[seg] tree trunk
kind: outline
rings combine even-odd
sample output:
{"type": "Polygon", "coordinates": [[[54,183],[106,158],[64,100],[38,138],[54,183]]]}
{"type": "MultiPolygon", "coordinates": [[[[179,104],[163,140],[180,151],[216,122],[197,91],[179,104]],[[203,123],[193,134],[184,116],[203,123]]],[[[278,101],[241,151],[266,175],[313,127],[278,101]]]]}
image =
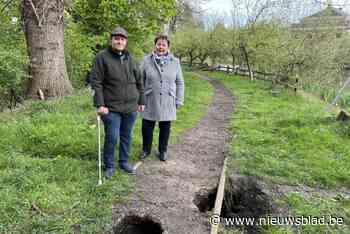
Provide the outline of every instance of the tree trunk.
{"type": "Polygon", "coordinates": [[[237,74],[237,71],[235,65],[236,61],[235,57],[236,58],[235,54],[232,52],[231,51],[232,65],[232,72],[235,74],[237,74]]]}
{"type": "Polygon", "coordinates": [[[245,46],[243,45],[241,45],[241,48],[243,52],[245,59],[249,74],[251,82],[252,80],[253,82],[254,78],[253,71],[251,69],[249,59],[248,53],[245,46]]]}
{"type": "Polygon", "coordinates": [[[235,59],[235,55],[232,51],[231,55],[232,61],[231,59],[232,63],[233,68],[234,67],[236,62],[235,59]]]}
{"type": "Polygon", "coordinates": [[[206,54],[201,55],[203,56],[199,56],[199,59],[202,66],[206,65],[205,64],[205,61],[208,57],[208,55],[206,54]]]}
{"type": "Polygon", "coordinates": [[[59,97],[71,94],[73,90],[72,86],[68,78],[64,53],[64,0],[23,0],[22,5],[22,15],[24,22],[24,28],[27,45],[27,49],[30,60],[30,78],[28,83],[27,96],[28,98],[39,99],[39,92],[43,92],[45,98],[59,97]]]}
{"type": "Polygon", "coordinates": [[[189,55],[190,61],[189,62],[189,66],[192,67],[193,65],[193,59],[194,61],[192,53],[190,51],[189,55]]]}

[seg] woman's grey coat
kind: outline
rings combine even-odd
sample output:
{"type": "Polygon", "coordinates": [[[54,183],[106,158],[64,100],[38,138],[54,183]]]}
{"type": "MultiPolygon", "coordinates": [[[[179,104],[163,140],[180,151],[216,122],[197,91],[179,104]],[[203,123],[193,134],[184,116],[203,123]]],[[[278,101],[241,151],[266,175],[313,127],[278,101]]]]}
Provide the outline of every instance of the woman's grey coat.
{"type": "Polygon", "coordinates": [[[144,59],[141,69],[144,80],[145,92],[145,101],[146,105],[145,110],[141,115],[144,119],[155,121],[169,121],[176,120],[176,107],[184,104],[184,82],[180,63],[179,59],[170,54],[170,59],[168,63],[162,67],[158,66],[156,62],[153,54],[149,54],[144,59]]]}

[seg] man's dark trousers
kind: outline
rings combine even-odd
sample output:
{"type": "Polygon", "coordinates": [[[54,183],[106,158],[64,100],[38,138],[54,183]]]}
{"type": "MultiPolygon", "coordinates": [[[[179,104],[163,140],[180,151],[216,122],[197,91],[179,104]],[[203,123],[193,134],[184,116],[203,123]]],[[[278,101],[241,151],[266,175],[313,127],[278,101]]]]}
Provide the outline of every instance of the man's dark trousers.
{"type": "Polygon", "coordinates": [[[115,147],[118,142],[118,139],[120,139],[119,150],[119,166],[127,163],[131,144],[132,138],[132,130],[137,116],[137,112],[125,113],[113,112],[109,112],[108,114],[101,117],[103,121],[105,130],[104,155],[104,164],[107,169],[114,168],[114,161],[115,147]]]}

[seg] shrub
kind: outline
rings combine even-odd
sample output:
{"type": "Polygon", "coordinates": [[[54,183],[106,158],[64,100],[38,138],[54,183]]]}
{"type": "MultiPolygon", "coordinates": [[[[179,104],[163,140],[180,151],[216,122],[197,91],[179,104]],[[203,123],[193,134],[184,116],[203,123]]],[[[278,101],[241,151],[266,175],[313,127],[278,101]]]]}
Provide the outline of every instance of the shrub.
{"type": "Polygon", "coordinates": [[[4,11],[6,12],[0,16],[0,29],[1,33],[0,42],[0,111],[6,107],[11,107],[22,98],[19,96],[23,96],[24,90],[23,88],[24,82],[27,77],[28,58],[26,52],[26,47],[23,33],[19,22],[11,22],[12,12],[8,11],[4,11]]]}
{"type": "Polygon", "coordinates": [[[94,51],[96,43],[94,39],[85,35],[80,32],[78,24],[71,22],[66,25],[65,31],[65,55],[66,63],[68,74],[72,83],[75,88],[80,88],[84,86],[86,76],[90,70],[95,55],[95,51],[94,51]]]}

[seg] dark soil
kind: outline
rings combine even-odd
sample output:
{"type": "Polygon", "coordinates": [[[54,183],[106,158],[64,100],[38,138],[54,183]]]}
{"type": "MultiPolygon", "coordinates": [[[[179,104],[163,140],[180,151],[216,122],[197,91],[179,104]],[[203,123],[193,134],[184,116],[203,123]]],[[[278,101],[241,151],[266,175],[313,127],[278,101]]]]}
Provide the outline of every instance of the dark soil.
{"type": "MultiPolygon", "coordinates": [[[[273,199],[265,189],[264,185],[253,177],[239,175],[237,174],[233,174],[226,178],[224,197],[220,217],[225,218],[230,218],[234,217],[239,219],[244,218],[254,218],[255,220],[275,212],[276,208],[272,201],[273,199]]],[[[195,203],[201,212],[212,211],[215,205],[217,190],[217,186],[215,188],[207,190],[208,189],[203,189],[196,194],[195,203]]],[[[228,226],[225,228],[239,228],[245,233],[252,234],[259,233],[258,226],[250,225],[242,225],[240,226],[228,226]]]]}
{"type": "Polygon", "coordinates": [[[147,217],[142,218],[137,216],[127,216],[121,221],[119,225],[114,228],[114,233],[123,234],[160,234],[164,232],[164,230],[162,229],[160,224],[152,220],[151,218],[147,217]]]}
{"type": "MultiPolygon", "coordinates": [[[[256,178],[247,176],[237,175],[231,175],[228,179],[225,187],[225,191],[224,200],[220,216],[222,217],[253,218],[256,220],[267,215],[274,213],[276,209],[275,204],[272,203],[273,198],[269,194],[264,191],[264,188],[261,184],[256,178]]],[[[243,226],[237,226],[237,227],[245,230],[249,234],[260,233],[261,229],[255,225],[247,225],[243,226]]]]}

